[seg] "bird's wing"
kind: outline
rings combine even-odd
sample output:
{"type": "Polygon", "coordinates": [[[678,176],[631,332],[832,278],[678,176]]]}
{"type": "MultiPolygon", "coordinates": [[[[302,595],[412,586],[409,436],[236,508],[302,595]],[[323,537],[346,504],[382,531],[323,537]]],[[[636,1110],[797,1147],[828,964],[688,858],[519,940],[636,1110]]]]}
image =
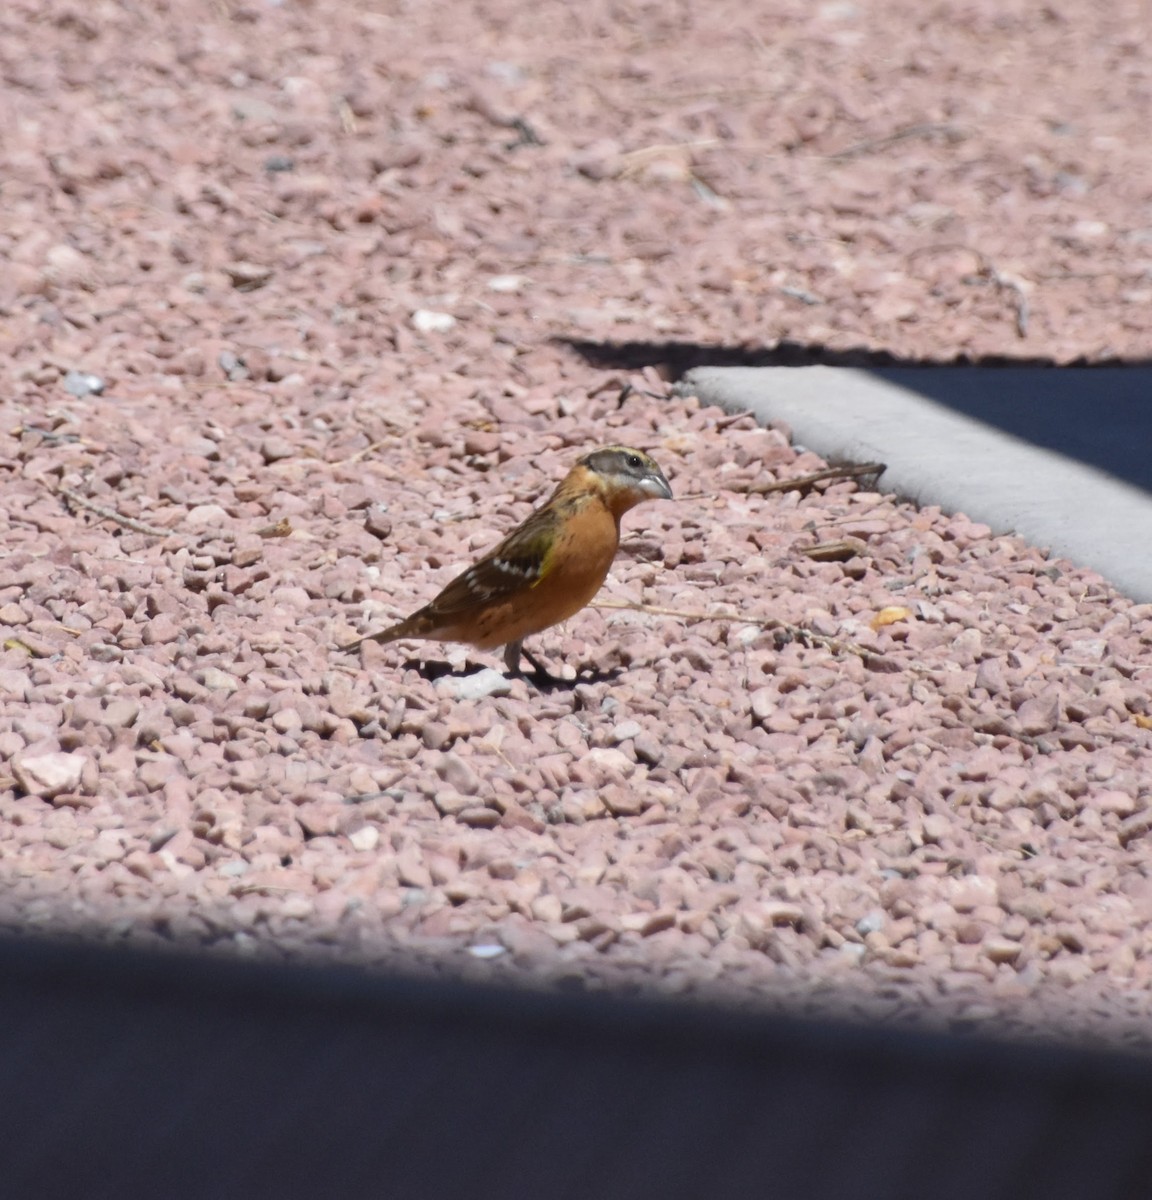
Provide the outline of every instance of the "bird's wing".
{"type": "Polygon", "coordinates": [[[427,607],[428,616],[447,618],[508,599],[537,585],[548,574],[550,553],[554,544],[558,515],[551,507],[545,506],[534,513],[487,555],[454,579],[427,607]]]}

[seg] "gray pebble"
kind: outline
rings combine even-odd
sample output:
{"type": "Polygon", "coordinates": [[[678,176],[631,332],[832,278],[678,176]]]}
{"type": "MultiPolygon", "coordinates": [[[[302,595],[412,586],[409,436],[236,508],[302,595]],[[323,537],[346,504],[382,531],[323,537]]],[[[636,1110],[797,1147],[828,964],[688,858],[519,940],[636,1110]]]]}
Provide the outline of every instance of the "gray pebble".
{"type": "Polygon", "coordinates": [[[882,931],[886,923],[886,916],[881,910],[873,910],[857,921],[855,926],[856,932],[865,937],[869,933],[882,931]]]}
{"type": "Polygon", "coordinates": [[[71,395],[80,398],[90,395],[101,395],[105,389],[105,381],[100,376],[86,372],[73,370],[68,372],[64,377],[63,382],[64,389],[71,395]]]}

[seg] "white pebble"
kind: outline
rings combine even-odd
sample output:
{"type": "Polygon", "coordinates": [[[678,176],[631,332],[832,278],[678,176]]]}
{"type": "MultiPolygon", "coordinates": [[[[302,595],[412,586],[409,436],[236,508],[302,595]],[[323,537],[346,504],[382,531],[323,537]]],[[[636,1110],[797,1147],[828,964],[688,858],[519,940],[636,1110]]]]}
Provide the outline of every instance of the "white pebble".
{"type": "Polygon", "coordinates": [[[64,792],[73,792],[80,784],[85,760],[82,755],[62,752],[55,752],[16,758],[12,764],[12,770],[20,787],[28,794],[48,798],[64,792]]]}
{"type": "Polygon", "coordinates": [[[492,668],[485,668],[480,671],[470,675],[460,677],[446,676],[437,681],[437,689],[463,700],[473,700],[488,696],[505,696],[511,694],[512,686],[510,680],[500,672],[492,668]]]}
{"type": "Polygon", "coordinates": [[[492,959],[499,957],[507,952],[506,947],[500,944],[477,944],[468,947],[468,952],[472,957],[483,960],[492,959]]]}
{"type": "Polygon", "coordinates": [[[348,839],[353,848],[358,851],[365,852],[374,850],[379,843],[380,837],[379,829],[372,825],[366,825],[349,834],[348,839]]]}
{"type": "Polygon", "coordinates": [[[430,332],[443,333],[452,329],[456,324],[456,318],[448,313],[421,309],[414,312],[411,319],[413,327],[420,332],[430,332]]]}
{"type": "Polygon", "coordinates": [[[492,277],[487,284],[489,290],[500,293],[512,293],[519,292],[528,281],[524,276],[511,274],[492,277]]]}

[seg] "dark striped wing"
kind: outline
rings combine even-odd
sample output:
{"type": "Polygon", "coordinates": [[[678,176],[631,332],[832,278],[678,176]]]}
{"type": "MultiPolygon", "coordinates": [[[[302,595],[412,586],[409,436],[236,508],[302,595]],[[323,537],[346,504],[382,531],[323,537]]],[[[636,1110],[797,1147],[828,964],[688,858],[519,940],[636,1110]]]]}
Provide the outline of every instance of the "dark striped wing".
{"type": "Polygon", "coordinates": [[[440,618],[448,618],[509,599],[534,587],[547,573],[549,552],[553,546],[556,514],[546,507],[535,512],[492,551],[453,580],[427,607],[428,615],[440,618]]]}

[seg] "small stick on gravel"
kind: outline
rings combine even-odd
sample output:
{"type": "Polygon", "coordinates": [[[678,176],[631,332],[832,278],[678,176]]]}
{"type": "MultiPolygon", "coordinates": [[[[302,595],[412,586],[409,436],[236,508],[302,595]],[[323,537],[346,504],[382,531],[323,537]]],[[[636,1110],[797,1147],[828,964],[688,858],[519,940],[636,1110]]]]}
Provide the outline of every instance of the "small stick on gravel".
{"type": "Polygon", "coordinates": [[[882,150],[906,140],[921,137],[928,138],[942,133],[951,142],[962,141],[967,135],[967,131],[955,125],[935,122],[927,122],[911,125],[897,130],[890,134],[857,143],[842,150],[831,153],[826,157],[831,161],[841,161],[858,157],[876,150],[882,150]]]}
{"type": "Polygon", "coordinates": [[[526,118],[517,116],[511,119],[510,127],[517,132],[517,137],[514,141],[507,143],[505,148],[510,151],[518,149],[525,146],[530,147],[541,147],[546,144],[542,137],[526,118]]]}
{"type": "Polygon", "coordinates": [[[787,286],[783,286],[778,289],[782,294],[797,300],[802,303],[811,306],[817,306],[826,303],[822,298],[812,293],[800,288],[787,286]]]}
{"type": "Polygon", "coordinates": [[[745,487],[731,489],[759,495],[795,490],[808,491],[817,483],[835,479],[864,478],[881,475],[886,469],[886,464],[873,462],[861,464],[846,464],[827,468],[801,477],[764,483],[754,483],[745,487]]]}
{"type": "Polygon", "coordinates": [[[343,802],[350,805],[366,803],[375,800],[380,799],[389,798],[390,794],[388,788],[375,791],[362,793],[349,794],[343,797],[343,802]]]}
{"type": "Polygon", "coordinates": [[[592,602],[591,607],[602,609],[629,610],[656,616],[665,616],[693,622],[713,621],[760,626],[766,629],[777,630],[791,640],[795,640],[807,646],[821,646],[834,653],[850,653],[868,661],[877,660],[881,657],[875,652],[850,642],[843,641],[773,618],[725,613],[713,613],[680,610],[628,601],[601,600],[592,602]]]}
{"type": "MultiPolygon", "coordinates": [[[[766,483],[753,483],[749,485],[726,485],[724,490],[753,495],[759,495],[796,490],[806,492],[812,489],[815,484],[833,479],[858,478],[864,479],[870,476],[878,476],[886,470],[886,464],[880,463],[848,464],[826,468],[808,475],[766,483]]],[[[679,493],[677,499],[682,500],[716,499],[719,493],[679,493]]]]}
{"type": "MultiPolygon", "coordinates": [[[[148,536],[161,538],[184,537],[193,544],[202,544],[212,541],[227,543],[235,542],[237,534],[226,530],[214,530],[201,533],[182,534],[178,528],[164,528],[151,525],[126,516],[113,509],[97,504],[69,488],[60,487],[54,490],[69,503],[93,513],[103,519],[110,520],[129,530],[148,536]]],[[[294,531],[288,518],[282,518],[278,521],[255,531],[260,538],[283,538],[291,536],[294,531]]]]}
{"type": "Polygon", "coordinates": [[[638,171],[649,161],[668,156],[682,156],[690,158],[692,150],[712,148],[720,144],[719,139],[709,138],[687,142],[657,143],[620,155],[623,165],[622,174],[625,178],[638,171]]]}
{"type": "Polygon", "coordinates": [[[90,511],[104,519],[110,520],[134,532],[149,536],[166,538],[172,535],[173,530],[156,527],[126,516],[112,509],[99,505],[68,488],[60,487],[57,492],[71,504],[90,511]]]}
{"type": "Polygon", "coordinates": [[[985,273],[997,287],[1003,290],[1012,292],[1016,298],[1016,329],[1018,337],[1023,338],[1027,337],[1030,317],[1030,307],[1026,292],[1021,282],[1013,277],[1002,273],[992,264],[986,261],[985,266],[985,273]]]}
{"type": "Polygon", "coordinates": [[[748,428],[755,428],[757,424],[754,414],[750,411],[738,411],[721,418],[715,422],[715,428],[718,430],[724,430],[733,427],[742,421],[748,420],[750,423],[748,428]]]}
{"type": "Polygon", "coordinates": [[[909,254],[909,260],[923,253],[956,250],[970,254],[975,258],[977,266],[977,277],[982,277],[1002,291],[1011,292],[1015,298],[1015,324],[1018,337],[1023,338],[1027,336],[1030,319],[1030,307],[1025,284],[1014,276],[1001,272],[989,258],[980,249],[961,243],[947,243],[923,247],[909,254]]]}
{"type": "Polygon", "coordinates": [[[388,445],[395,440],[395,437],[376,441],[351,455],[342,459],[330,461],[319,459],[313,460],[320,465],[330,468],[336,468],[358,462],[374,452],[388,445]]]}
{"type": "MultiPolygon", "coordinates": [[[[617,399],[617,410],[621,409],[630,396],[637,395],[652,399],[663,400],[668,397],[663,393],[636,387],[627,382],[621,386],[617,399]]],[[[590,397],[595,393],[589,393],[590,397]]]]}
{"type": "Polygon", "coordinates": [[[239,897],[251,894],[269,894],[298,892],[300,888],[281,885],[252,883],[254,884],[236,884],[230,890],[231,895],[239,897]]]}
{"type": "Polygon", "coordinates": [[[342,130],[346,136],[353,136],[359,131],[359,123],[351,107],[346,100],[341,100],[337,107],[337,111],[342,130]]]}

